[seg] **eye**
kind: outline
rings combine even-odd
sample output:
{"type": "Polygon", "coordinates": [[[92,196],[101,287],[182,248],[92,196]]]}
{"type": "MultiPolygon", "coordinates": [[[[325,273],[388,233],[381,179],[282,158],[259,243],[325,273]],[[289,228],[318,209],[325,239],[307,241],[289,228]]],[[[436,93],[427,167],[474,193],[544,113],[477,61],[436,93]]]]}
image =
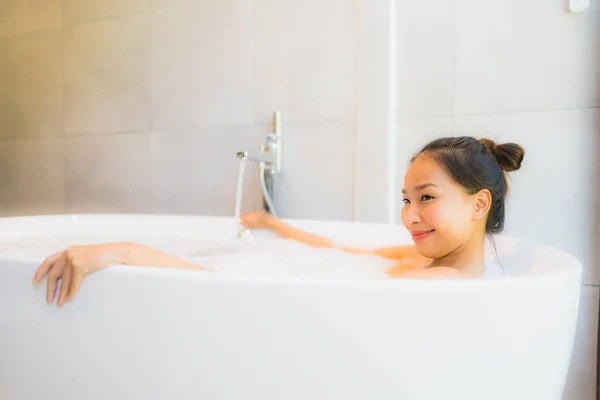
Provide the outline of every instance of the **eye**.
{"type": "Polygon", "coordinates": [[[424,195],[421,197],[421,201],[426,201],[434,199],[434,197],[429,195],[424,195]]]}
{"type": "Polygon", "coordinates": [[[405,204],[407,204],[411,202],[409,200],[405,198],[406,199],[404,199],[401,201],[405,204]]]}

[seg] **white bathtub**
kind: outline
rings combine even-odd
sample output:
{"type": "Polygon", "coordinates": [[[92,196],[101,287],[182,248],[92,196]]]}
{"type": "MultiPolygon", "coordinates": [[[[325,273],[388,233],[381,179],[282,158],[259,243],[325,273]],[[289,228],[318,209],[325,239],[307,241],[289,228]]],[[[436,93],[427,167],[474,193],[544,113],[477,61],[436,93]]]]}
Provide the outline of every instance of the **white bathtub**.
{"type": "MultiPolygon", "coordinates": [[[[84,215],[0,219],[0,398],[4,400],[208,399],[212,400],[371,399],[549,400],[561,398],[571,354],[578,306],[581,266],[576,259],[560,251],[500,237],[496,239],[505,274],[501,279],[438,281],[345,278],[341,275],[297,277],[274,273],[231,272],[200,272],[131,267],[112,267],[87,277],[75,301],[60,309],[45,304],[45,286],[34,288],[29,281],[44,256],[69,244],[111,240],[137,240],[189,255],[195,242],[207,246],[222,246],[234,239],[237,227],[231,218],[199,217],[84,215]]],[[[336,238],[339,242],[381,245],[409,243],[402,227],[334,222],[292,221],[295,225],[336,238]]],[[[274,238],[261,232],[257,240],[267,242],[274,238]]],[[[283,271],[287,260],[280,259],[283,271]]]]}

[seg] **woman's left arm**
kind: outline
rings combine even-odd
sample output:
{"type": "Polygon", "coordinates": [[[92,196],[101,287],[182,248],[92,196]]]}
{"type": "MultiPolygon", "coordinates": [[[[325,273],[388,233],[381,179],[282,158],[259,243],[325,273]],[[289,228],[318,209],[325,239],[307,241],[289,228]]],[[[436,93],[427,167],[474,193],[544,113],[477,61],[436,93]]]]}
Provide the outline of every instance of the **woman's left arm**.
{"type": "Polygon", "coordinates": [[[53,303],[55,298],[59,280],[61,280],[60,291],[58,297],[57,306],[62,307],[64,303],[73,299],[77,293],[84,278],[89,275],[100,270],[113,265],[126,265],[198,270],[208,271],[208,269],[181,259],[161,252],[157,250],[141,244],[128,242],[120,242],[92,245],[72,246],[63,251],[53,254],[44,261],[37,270],[33,279],[34,284],[38,283],[47,275],[47,303],[53,303]]]}

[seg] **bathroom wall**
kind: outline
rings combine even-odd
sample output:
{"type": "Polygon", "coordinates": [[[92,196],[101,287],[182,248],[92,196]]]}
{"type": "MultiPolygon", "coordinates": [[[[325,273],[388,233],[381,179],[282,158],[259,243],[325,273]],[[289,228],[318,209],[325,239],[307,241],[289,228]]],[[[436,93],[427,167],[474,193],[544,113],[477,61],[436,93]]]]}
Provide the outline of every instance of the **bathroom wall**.
{"type": "MultiPolygon", "coordinates": [[[[282,110],[284,121],[284,166],[275,194],[280,214],[287,217],[385,221],[399,212],[399,192],[410,155],[436,136],[468,134],[523,143],[528,153],[522,170],[512,174],[512,194],[508,204],[507,233],[556,245],[579,256],[585,264],[585,283],[575,351],[565,400],[587,400],[595,397],[596,340],[600,277],[599,253],[593,256],[593,244],[599,242],[598,221],[600,130],[600,9],[596,0],[585,14],[569,14],[564,0],[469,0],[395,1],[395,25],[390,23],[390,0],[303,0],[7,0],[0,2],[0,215],[100,212],[232,214],[238,150],[257,150],[271,126],[272,111],[282,110]]],[[[255,168],[248,168],[243,209],[256,209],[260,204],[255,168]]]]}
{"type": "MultiPolygon", "coordinates": [[[[272,112],[279,109],[284,114],[284,169],[277,183],[276,200],[280,215],[310,218],[352,219],[354,215],[354,188],[357,103],[359,21],[356,4],[340,0],[307,0],[300,3],[290,0],[196,0],[46,0],[30,1],[8,0],[0,3],[0,163],[0,215],[99,212],[233,214],[238,161],[235,152],[242,150],[257,151],[271,127],[272,112]],[[336,162],[330,163],[332,153],[336,162]]],[[[256,166],[248,168],[243,210],[257,209],[260,204],[256,166]]]]}

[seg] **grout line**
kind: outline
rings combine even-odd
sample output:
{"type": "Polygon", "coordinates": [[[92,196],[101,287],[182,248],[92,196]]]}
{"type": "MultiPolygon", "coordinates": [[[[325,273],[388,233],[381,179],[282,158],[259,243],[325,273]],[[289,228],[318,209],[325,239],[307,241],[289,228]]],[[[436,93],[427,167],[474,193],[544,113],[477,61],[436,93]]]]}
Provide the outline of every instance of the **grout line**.
{"type": "MultiPolygon", "coordinates": [[[[200,132],[213,129],[215,130],[236,129],[246,129],[266,127],[270,127],[272,123],[257,123],[253,124],[234,125],[208,125],[196,127],[182,127],[158,129],[152,129],[125,131],[101,132],[79,133],[67,133],[47,135],[25,135],[0,137],[0,142],[4,141],[24,139],[67,138],[79,138],[105,136],[137,134],[143,134],[149,132],[163,133],[200,132]]],[[[302,124],[310,125],[326,123],[355,122],[355,118],[350,117],[346,118],[326,119],[304,120],[298,120],[286,121],[287,125],[296,126],[302,124]]]]}
{"type": "Polygon", "coordinates": [[[566,108],[553,108],[541,109],[519,110],[497,111],[454,114],[441,114],[419,115],[407,115],[402,119],[409,120],[420,120],[440,118],[447,118],[454,119],[462,117],[494,116],[499,115],[528,114],[550,112],[561,112],[576,111],[600,109],[600,104],[596,105],[566,108]]]}
{"type": "Polygon", "coordinates": [[[112,21],[130,17],[144,14],[152,8],[145,7],[144,9],[135,11],[127,12],[120,13],[115,15],[111,15],[103,17],[95,18],[81,22],[75,23],[66,23],[63,18],[63,23],[65,27],[75,27],[75,28],[93,24],[112,21]]]}
{"type": "Polygon", "coordinates": [[[14,35],[12,35],[0,37],[0,41],[9,41],[15,39],[19,39],[24,37],[50,33],[59,31],[63,29],[64,28],[64,24],[59,25],[61,26],[56,26],[51,28],[47,28],[21,33],[14,35]]]}
{"type": "Polygon", "coordinates": [[[62,133],[64,134],[42,135],[31,135],[21,136],[23,135],[16,136],[0,137],[0,142],[14,140],[27,140],[60,139],[81,138],[92,137],[111,136],[122,135],[137,134],[141,134],[149,131],[130,131],[128,132],[111,132],[101,133],[79,134],[70,134],[62,133]]]}
{"type": "MultiPolygon", "coordinates": [[[[79,133],[67,133],[48,135],[25,135],[0,137],[0,142],[13,140],[28,139],[66,138],[64,139],[110,136],[127,135],[142,134],[150,132],[165,133],[200,132],[213,129],[215,130],[236,129],[248,129],[266,127],[272,126],[270,123],[257,123],[253,124],[234,125],[208,125],[196,127],[183,127],[159,129],[152,129],[125,131],[101,132],[79,133]]],[[[288,126],[311,125],[326,123],[356,122],[355,118],[350,117],[346,118],[323,119],[305,120],[298,120],[286,121],[288,126]]],[[[63,128],[66,128],[66,119],[63,123],[63,128]]]]}
{"type": "Polygon", "coordinates": [[[543,108],[539,109],[519,110],[495,111],[479,113],[469,113],[455,114],[456,117],[488,116],[499,115],[522,114],[540,113],[549,112],[560,112],[588,110],[596,109],[600,109],[600,104],[596,105],[590,106],[579,106],[564,108],[543,108]]]}
{"type": "MultiPolygon", "coordinates": [[[[286,120],[287,125],[293,125],[291,126],[302,124],[316,124],[325,123],[348,122],[356,122],[356,116],[351,116],[347,117],[331,118],[311,119],[286,120]]],[[[271,123],[258,123],[257,121],[256,126],[271,126],[271,123]]]]}

